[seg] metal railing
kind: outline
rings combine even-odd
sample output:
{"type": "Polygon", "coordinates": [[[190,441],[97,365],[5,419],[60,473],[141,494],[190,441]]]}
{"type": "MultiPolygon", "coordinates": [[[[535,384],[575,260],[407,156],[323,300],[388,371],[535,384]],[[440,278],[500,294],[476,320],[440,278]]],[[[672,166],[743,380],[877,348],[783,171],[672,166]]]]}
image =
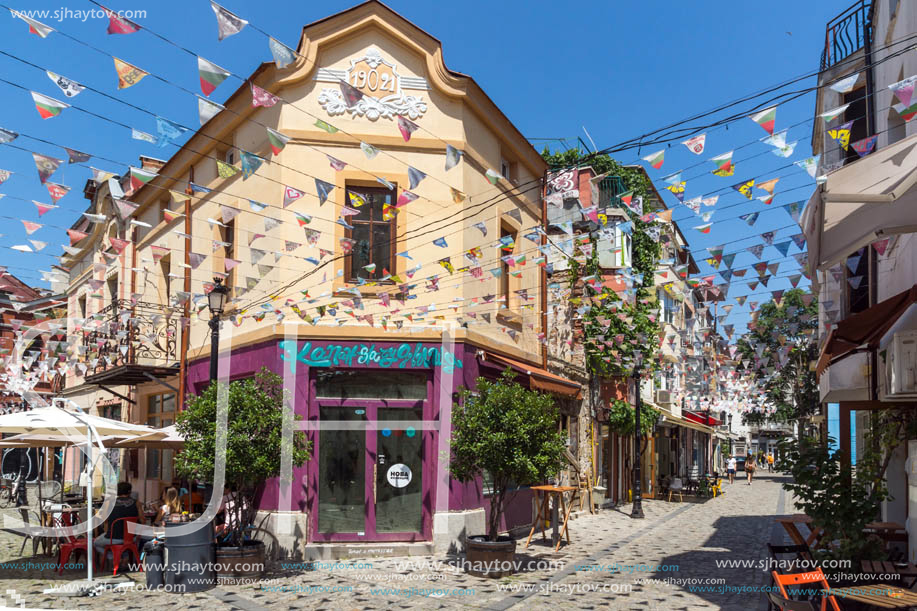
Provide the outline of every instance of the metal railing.
{"type": "Polygon", "coordinates": [[[178,360],[177,351],[180,314],[159,304],[127,300],[114,300],[99,312],[82,329],[82,342],[86,349],[88,359],[96,364],[88,370],[89,374],[98,373],[112,367],[134,364],[169,366],[178,360]]]}
{"type": "Polygon", "coordinates": [[[859,0],[827,24],[826,29],[825,45],[822,53],[820,70],[823,71],[835,65],[866,45],[867,37],[871,36],[870,19],[872,0],[859,0]]]}

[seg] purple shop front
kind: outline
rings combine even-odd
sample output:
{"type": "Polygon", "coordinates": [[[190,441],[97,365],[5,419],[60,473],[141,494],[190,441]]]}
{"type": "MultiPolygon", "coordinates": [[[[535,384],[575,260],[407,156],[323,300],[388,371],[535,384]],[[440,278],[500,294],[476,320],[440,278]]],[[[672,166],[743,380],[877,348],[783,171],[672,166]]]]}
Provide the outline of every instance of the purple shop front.
{"type": "MultiPolygon", "coordinates": [[[[292,389],[295,413],[303,417],[306,433],[313,445],[313,458],[293,473],[292,506],[279,507],[281,498],[277,479],[266,482],[258,502],[259,510],[292,510],[309,514],[309,541],[430,541],[433,536],[433,513],[489,508],[480,482],[463,485],[450,479],[448,494],[436,494],[447,460],[439,460],[440,429],[449,430],[448,423],[439,421],[443,402],[453,401],[460,386],[473,388],[477,376],[496,377],[500,371],[477,359],[477,347],[457,342],[452,353],[443,354],[443,344],[419,342],[334,341],[302,339],[295,341],[276,340],[234,350],[230,362],[230,380],[249,378],[264,366],[282,376],[292,389]]],[[[531,495],[522,489],[507,508],[505,529],[531,523],[531,495]]],[[[196,394],[206,386],[209,370],[207,360],[188,367],[188,389],[196,394]]]]}

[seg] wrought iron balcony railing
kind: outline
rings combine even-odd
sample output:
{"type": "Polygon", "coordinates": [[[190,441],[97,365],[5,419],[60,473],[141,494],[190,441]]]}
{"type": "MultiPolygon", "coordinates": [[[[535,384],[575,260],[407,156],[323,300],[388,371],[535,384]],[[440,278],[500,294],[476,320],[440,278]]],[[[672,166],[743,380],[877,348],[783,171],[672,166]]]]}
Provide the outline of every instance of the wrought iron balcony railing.
{"type": "Polygon", "coordinates": [[[166,367],[174,365],[178,359],[177,349],[180,314],[159,304],[126,300],[113,300],[110,304],[88,319],[82,326],[82,343],[85,347],[87,360],[95,365],[90,367],[86,373],[90,375],[123,365],[142,365],[166,367]]]}
{"type": "Polygon", "coordinates": [[[834,66],[863,47],[871,36],[870,15],[872,0],[859,0],[827,24],[826,31],[825,45],[822,53],[820,70],[823,71],[834,66]]]}

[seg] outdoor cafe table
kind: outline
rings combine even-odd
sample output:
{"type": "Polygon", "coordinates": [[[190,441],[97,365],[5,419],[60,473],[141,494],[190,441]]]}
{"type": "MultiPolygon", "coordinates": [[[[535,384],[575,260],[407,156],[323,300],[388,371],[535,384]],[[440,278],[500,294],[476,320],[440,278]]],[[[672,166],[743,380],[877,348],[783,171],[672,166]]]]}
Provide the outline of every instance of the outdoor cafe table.
{"type": "Polygon", "coordinates": [[[529,488],[535,493],[534,499],[537,505],[539,495],[542,495],[542,502],[538,505],[539,509],[524,548],[527,548],[540,522],[542,537],[546,538],[545,534],[544,521],[548,518],[549,500],[554,497],[554,503],[559,503],[563,517],[562,527],[554,551],[558,550],[565,535],[569,545],[570,541],[568,523],[569,517],[575,502],[579,488],[571,486],[565,486],[543,485],[529,488]],[[564,494],[568,492],[572,492],[569,505],[565,505],[564,494]]]}
{"type": "Polygon", "coordinates": [[[900,576],[902,585],[907,588],[912,588],[917,579],[917,567],[912,563],[902,563],[901,565],[890,561],[873,561],[865,560],[861,562],[862,573],[877,575],[883,574],[890,575],[896,574],[900,576]]]}
{"type": "Polygon", "coordinates": [[[811,546],[814,544],[818,544],[824,533],[822,529],[817,527],[812,527],[812,518],[805,514],[796,514],[786,517],[776,518],[776,521],[781,524],[794,544],[811,546]],[[804,538],[798,529],[797,524],[804,524],[809,528],[810,532],[808,538],[804,538]]]}
{"type": "Polygon", "coordinates": [[[844,609],[843,601],[847,600],[861,603],[872,608],[885,609],[906,609],[917,605],[917,593],[898,587],[886,584],[877,584],[873,585],[863,585],[840,588],[832,588],[828,591],[828,595],[834,595],[844,609]],[[894,596],[889,594],[894,592],[894,596]]]}

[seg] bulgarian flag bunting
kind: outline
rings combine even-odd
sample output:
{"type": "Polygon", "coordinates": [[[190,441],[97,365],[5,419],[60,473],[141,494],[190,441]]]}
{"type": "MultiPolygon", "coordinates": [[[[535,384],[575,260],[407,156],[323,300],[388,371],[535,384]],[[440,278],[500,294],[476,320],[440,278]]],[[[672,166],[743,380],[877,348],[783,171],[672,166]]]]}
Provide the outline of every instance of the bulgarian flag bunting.
{"type": "Polygon", "coordinates": [[[138,189],[149,182],[158,175],[156,173],[141,169],[132,167],[130,167],[130,182],[132,190],[138,189]]]}
{"type": "Polygon", "coordinates": [[[30,18],[18,11],[10,9],[13,17],[22,19],[24,21],[29,25],[29,32],[37,35],[42,38],[46,38],[50,32],[56,31],[53,28],[30,18]]]}
{"type": "Polygon", "coordinates": [[[773,106],[754,114],[749,117],[760,126],[769,134],[773,135],[774,131],[777,106],[773,106]]]}
{"type": "Polygon", "coordinates": [[[33,91],[31,94],[38,112],[42,119],[47,119],[59,115],[63,109],[70,107],[65,103],[33,91]]]}
{"type": "Polygon", "coordinates": [[[290,137],[284,135],[277,131],[267,127],[268,138],[272,152],[275,155],[279,154],[290,140],[290,137]]]}
{"type": "Polygon", "coordinates": [[[707,234],[709,234],[712,226],[712,223],[707,223],[702,225],[696,226],[694,228],[702,233],[707,234]]]}
{"type": "Polygon", "coordinates": [[[308,215],[303,214],[294,212],[294,215],[299,226],[302,227],[310,223],[312,219],[312,217],[308,215]]]}
{"type": "Polygon", "coordinates": [[[660,169],[664,162],[665,149],[661,150],[642,158],[644,160],[650,164],[654,169],[660,169]]]}
{"type": "Polygon", "coordinates": [[[198,57],[198,65],[201,89],[205,96],[209,96],[230,74],[230,72],[212,63],[201,57],[198,57]]]}
{"type": "Polygon", "coordinates": [[[735,167],[732,161],[733,151],[728,152],[710,159],[717,165],[717,169],[711,172],[717,176],[724,177],[733,176],[735,167]]]}
{"type": "Polygon", "coordinates": [[[850,104],[844,104],[844,105],[820,114],[818,116],[824,119],[826,123],[829,123],[842,114],[846,111],[850,104]]]}

